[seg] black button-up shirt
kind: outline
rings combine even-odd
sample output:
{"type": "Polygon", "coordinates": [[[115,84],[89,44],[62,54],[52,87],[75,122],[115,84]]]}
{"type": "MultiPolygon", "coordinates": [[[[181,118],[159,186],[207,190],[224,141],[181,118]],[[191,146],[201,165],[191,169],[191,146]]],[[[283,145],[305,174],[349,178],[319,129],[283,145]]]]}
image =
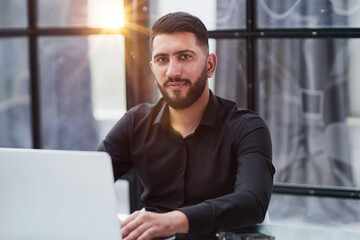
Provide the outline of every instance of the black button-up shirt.
{"type": "Polygon", "coordinates": [[[130,169],[134,168],[144,186],[144,192],[142,196],[142,203],[148,211],[164,212],[177,209],[185,213],[189,221],[191,232],[215,230],[220,227],[241,226],[257,223],[263,221],[270,199],[275,169],[272,164],[271,140],[267,126],[261,118],[251,111],[239,109],[235,103],[218,97],[211,93],[209,102],[199,125],[194,133],[184,138],[170,126],[168,105],[161,99],[156,105],[142,104],[130,109],[117,123],[109,133],[98,149],[108,152],[112,159],[115,180],[119,178],[130,169]]]}

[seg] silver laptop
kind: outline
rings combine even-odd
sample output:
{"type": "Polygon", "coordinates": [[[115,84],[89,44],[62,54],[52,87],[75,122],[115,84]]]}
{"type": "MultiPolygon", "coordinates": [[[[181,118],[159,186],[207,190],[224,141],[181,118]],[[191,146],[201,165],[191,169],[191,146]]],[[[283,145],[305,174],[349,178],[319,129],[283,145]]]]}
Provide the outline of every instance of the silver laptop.
{"type": "Polygon", "coordinates": [[[98,152],[45,150],[0,148],[0,239],[55,240],[79,240],[83,239],[90,240],[100,239],[115,240],[121,240],[120,225],[116,215],[116,204],[112,168],[110,158],[106,153],[98,152]]]}

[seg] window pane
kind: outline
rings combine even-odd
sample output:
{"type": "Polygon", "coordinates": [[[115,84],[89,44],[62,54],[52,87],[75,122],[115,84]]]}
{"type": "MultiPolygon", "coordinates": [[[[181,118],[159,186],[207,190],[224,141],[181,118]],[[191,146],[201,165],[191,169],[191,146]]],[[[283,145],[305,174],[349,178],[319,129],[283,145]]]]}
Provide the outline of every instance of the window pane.
{"type": "Polygon", "coordinates": [[[31,148],[32,146],[31,119],[30,114],[30,101],[28,59],[28,44],[25,38],[2,38],[0,41],[0,121],[0,147],[12,147],[31,148]]]}
{"type": "Polygon", "coordinates": [[[359,231],[360,221],[360,201],[355,199],[341,199],[333,198],[296,196],[277,194],[273,194],[270,203],[268,210],[271,224],[278,225],[292,226],[303,227],[301,226],[316,228],[330,228],[359,231]]]}
{"type": "Polygon", "coordinates": [[[109,127],[113,125],[115,121],[119,119],[125,110],[126,102],[125,103],[124,54],[123,36],[110,35],[100,36],[80,37],[41,37],[39,42],[40,58],[41,108],[42,138],[42,144],[43,148],[60,149],[95,150],[109,127]]]}
{"type": "Polygon", "coordinates": [[[1,0],[0,3],[0,28],[23,28],[27,27],[27,1],[25,0],[1,0]]]}
{"type": "Polygon", "coordinates": [[[257,77],[260,90],[259,111],[269,125],[273,142],[273,157],[277,172],[275,178],[277,182],[356,187],[360,187],[360,154],[359,150],[360,140],[360,122],[359,95],[360,87],[358,79],[359,73],[359,67],[360,39],[268,39],[258,41],[258,53],[257,57],[258,67],[257,77]]]}
{"type": "MultiPolygon", "coordinates": [[[[246,41],[237,39],[229,39],[221,40],[217,39],[216,44],[217,66],[215,74],[214,85],[215,93],[220,96],[234,101],[238,104],[239,107],[246,108],[247,106],[247,67],[246,60],[247,62],[246,51],[246,41]]],[[[211,84],[212,79],[210,79],[209,82],[211,84]]]]}
{"type": "Polygon", "coordinates": [[[246,17],[246,0],[195,0],[197,1],[189,0],[180,1],[174,0],[149,0],[150,12],[150,28],[156,20],[160,17],[166,14],[171,12],[182,11],[187,12],[196,16],[200,18],[204,23],[208,30],[223,29],[237,29],[246,27],[245,21],[246,17]]]}
{"type": "Polygon", "coordinates": [[[283,1],[275,0],[257,0],[257,12],[258,28],[326,28],[349,27],[360,27],[360,2],[356,0],[339,1],[327,0],[281,0],[283,1]]]}
{"type": "Polygon", "coordinates": [[[120,27],[124,24],[123,7],[123,0],[101,0],[103,1],[95,0],[54,0],[50,1],[46,0],[38,0],[38,6],[39,12],[38,25],[41,27],[107,27],[111,28],[114,27],[120,27]]]}
{"type": "Polygon", "coordinates": [[[104,139],[106,135],[116,122],[126,111],[127,106],[126,101],[125,62],[125,43],[124,36],[120,35],[98,35],[89,37],[89,45],[90,65],[92,89],[92,99],[94,116],[97,124],[100,140],[104,139]]]}
{"type": "Polygon", "coordinates": [[[54,0],[50,1],[46,0],[38,0],[38,26],[43,27],[58,27],[81,26],[86,26],[87,22],[88,13],[87,6],[87,0],[54,0]]]}

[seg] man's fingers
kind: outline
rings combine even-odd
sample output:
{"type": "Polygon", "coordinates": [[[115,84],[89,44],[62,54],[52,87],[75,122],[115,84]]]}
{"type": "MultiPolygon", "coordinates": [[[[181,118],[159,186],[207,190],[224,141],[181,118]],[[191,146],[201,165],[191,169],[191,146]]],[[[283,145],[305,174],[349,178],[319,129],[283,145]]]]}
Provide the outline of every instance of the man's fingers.
{"type": "Polygon", "coordinates": [[[154,238],[154,237],[158,237],[158,233],[155,228],[150,226],[150,228],[147,228],[146,231],[145,231],[136,239],[141,240],[150,240],[154,238]]]}
{"type": "Polygon", "coordinates": [[[123,221],[121,223],[121,227],[123,227],[135,219],[140,212],[141,211],[136,211],[133,213],[123,221]]]}
{"type": "Polygon", "coordinates": [[[182,221],[179,220],[179,216],[187,218],[183,214],[173,210],[173,212],[161,214],[149,212],[138,212],[133,214],[121,224],[121,229],[124,240],[149,240],[155,237],[164,237],[174,235],[177,231],[185,233],[188,231],[182,226],[182,221]]]}
{"type": "Polygon", "coordinates": [[[125,237],[130,233],[139,227],[143,222],[142,222],[138,212],[134,212],[132,215],[123,222],[121,224],[121,232],[123,237],[125,237]]]}
{"type": "Polygon", "coordinates": [[[146,239],[150,239],[153,237],[147,238],[140,237],[144,235],[144,231],[145,233],[151,226],[145,223],[142,224],[137,226],[137,228],[132,230],[128,235],[122,237],[125,237],[124,240],[135,240],[146,239]]]}

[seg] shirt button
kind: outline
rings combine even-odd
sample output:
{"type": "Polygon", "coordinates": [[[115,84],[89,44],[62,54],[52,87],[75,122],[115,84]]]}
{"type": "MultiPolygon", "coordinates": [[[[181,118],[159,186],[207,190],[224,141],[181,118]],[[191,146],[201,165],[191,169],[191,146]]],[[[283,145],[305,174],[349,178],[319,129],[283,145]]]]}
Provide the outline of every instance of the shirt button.
{"type": "Polygon", "coordinates": [[[177,169],[177,171],[179,174],[183,173],[184,169],[181,167],[177,169]]]}

